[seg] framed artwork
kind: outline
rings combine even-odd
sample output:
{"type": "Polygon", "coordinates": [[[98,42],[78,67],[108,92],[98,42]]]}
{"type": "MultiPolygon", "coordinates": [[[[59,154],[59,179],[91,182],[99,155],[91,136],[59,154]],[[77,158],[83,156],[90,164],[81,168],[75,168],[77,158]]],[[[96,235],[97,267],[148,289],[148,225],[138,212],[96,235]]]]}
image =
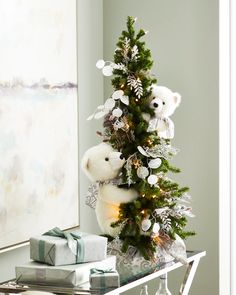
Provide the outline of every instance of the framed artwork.
{"type": "Polygon", "coordinates": [[[0,41],[0,134],[0,249],[4,249],[28,240],[31,236],[40,234],[55,226],[65,229],[77,226],[79,221],[78,180],[77,80],[76,0],[14,0],[8,1],[0,0],[0,24],[1,28],[0,41]]]}

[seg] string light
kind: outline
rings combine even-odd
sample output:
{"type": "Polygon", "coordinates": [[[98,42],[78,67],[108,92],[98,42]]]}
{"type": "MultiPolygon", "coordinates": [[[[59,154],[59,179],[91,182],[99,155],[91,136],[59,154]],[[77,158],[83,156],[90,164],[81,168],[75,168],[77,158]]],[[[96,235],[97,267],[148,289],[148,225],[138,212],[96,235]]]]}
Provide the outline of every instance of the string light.
{"type": "Polygon", "coordinates": [[[150,147],[153,143],[154,142],[150,139],[149,140],[148,138],[147,143],[150,147]]]}
{"type": "Polygon", "coordinates": [[[145,214],[145,210],[143,210],[142,209],[141,214],[145,214]]]}

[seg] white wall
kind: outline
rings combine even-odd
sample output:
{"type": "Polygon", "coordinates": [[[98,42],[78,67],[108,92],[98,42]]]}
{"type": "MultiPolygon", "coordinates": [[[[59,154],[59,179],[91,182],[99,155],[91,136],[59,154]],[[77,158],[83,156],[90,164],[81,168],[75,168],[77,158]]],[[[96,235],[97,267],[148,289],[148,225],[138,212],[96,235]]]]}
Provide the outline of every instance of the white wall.
{"type": "MultiPolygon", "coordinates": [[[[101,139],[96,134],[97,129],[102,131],[101,122],[95,121],[86,121],[86,118],[96,109],[97,105],[102,104],[103,100],[103,78],[100,71],[95,66],[97,60],[103,56],[103,0],[78,0],[78,68],[79,102],[79,159],[89,147],[101,141],[101,139]]],[[[85,196],[88,188],[89,182],[80,169],[80,220],[81,230],[89,232],[97,232],[99,231],[94,211],[85,205],[85,196]]]]}
{"type": "MultiPolygon", "coordinates": [[[[151,0],[147,1],[137,0],[104,0],[104,56],[105,60],[111,60],[121,30],[125,27],[126,17],[130,15],[138,17],[137,27],[141,26],[150,32],[146,38],[147,45],[151,50],[155,63],[153,71],[157,76],[159,85],[165,85],[182,94],[182,102],[173,117],[176,129],[174,145],[181,150],[174,162],[182,170],[182,174],[172,176],[183,185],[187,185],[191,188],[190,192],[193,198],[192,205],[196,218],[190,221],[189,227],[197,232],[197,237],[189,238],[187,245],[189,249],[203,249],[207,251],[207,255],[200,263],[190,294],[196,295],[201,294],[219,294],[218,287],[218,160],[218,18],[218,0],[203,0],[193,1],[181,0],[177,1],[165,0],[151,0]]],[[[181,271],[170,275],[170,286],[175,294],[174,290],[182,275],[181,271]]],[[[105,79],[104,93],[106,98],[110,93],[111,89],[109,79],[105,79]]],[[[155,290],[154,284],[150,284],[150,294],[155,290]]]]}
{"type": "MultiPolygon", "coordinates": [[[[79,147],[79,156],[90,146],[94,144],[98,141],[95,130],[100,127],[93,123],[86,122],[86,118],[99,102],[103,101],[103,79],[101,74],[95,67],[96,60],[103,56],[103,5],[102,0],[78,0],[78,69],[79,91],[79,147]]],[[[14,278],[14,269],[15,265],[24,263],[29,260],[29,247],[25,246],[15,250],[0,254],[0,282],[2,282],[14,278]]],[[[90,231],[94,232],[98,231],[97,223],[95,219],[95,215],[90,208],[84,205],[84,197],[88,183],[83,174],[80,174],[80,194],[81,198],[80,207],[80,217],[81,229],[85,231],[90,231]]]]}

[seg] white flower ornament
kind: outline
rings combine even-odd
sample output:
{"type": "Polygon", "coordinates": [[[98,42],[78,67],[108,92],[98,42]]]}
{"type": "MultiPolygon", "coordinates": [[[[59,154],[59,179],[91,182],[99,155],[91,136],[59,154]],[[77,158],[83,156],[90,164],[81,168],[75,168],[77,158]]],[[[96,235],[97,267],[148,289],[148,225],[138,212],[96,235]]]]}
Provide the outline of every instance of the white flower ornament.
{"type": "Polygon", "coordinates": [[[99,105],[93,114],[88,117],[87,120],[98,119],[102,118],[103,117],[113,110],[112,114],[113,116],[118,118],[122,116],[123,113],[121,109],[117,107],[118,108],[115,108],[116,104],[116,101],[120,100],[123,104],[128,105],[129,105],[129,100],[128,96],[125,96],[123,90],[118,90],[113,93],[111,98],[108,98],[104,104],[105,105],[99,105]]]}

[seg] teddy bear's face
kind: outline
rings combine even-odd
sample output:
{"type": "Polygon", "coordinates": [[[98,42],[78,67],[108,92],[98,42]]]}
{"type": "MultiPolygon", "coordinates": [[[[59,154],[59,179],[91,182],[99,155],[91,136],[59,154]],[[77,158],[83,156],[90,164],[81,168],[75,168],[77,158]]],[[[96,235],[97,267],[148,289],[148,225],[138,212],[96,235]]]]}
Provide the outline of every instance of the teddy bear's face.
{"type": "Polygon", "coordinates": [[[119,152],[115,151],[110,145],[105,143],[100,144],[95,146],[87,150],[82,159],[82,167],[84,171],[91,181],[104,181],[116,178],[125,162],[123,155],[119,152]]]}
{"type": "Polygon", "coordinates": [[[178,107],[181,101],[181,97],[179,93],[174,93],[169,89],[166,87],[162,86],[152,85],[151,90],[151,94],[150,107],[155,110],[154,111],[156,116],[159,117],[168,117],[172,115],[177,107],[178,107]]]}

